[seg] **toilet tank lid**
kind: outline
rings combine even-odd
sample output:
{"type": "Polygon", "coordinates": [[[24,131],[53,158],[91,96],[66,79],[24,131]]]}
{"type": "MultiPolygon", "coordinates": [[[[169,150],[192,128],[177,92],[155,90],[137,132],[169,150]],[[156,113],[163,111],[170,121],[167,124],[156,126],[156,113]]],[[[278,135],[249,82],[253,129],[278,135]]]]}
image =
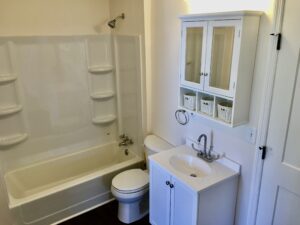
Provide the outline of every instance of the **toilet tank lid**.
{"type": "Polygon", "coordinates": [[[155,152],[159,152],[161,151],[170,149],[175,147],[166,141],[155,135],[148,135],[145,139],[144,144],[146,148],[150,150],[155,152]]]}

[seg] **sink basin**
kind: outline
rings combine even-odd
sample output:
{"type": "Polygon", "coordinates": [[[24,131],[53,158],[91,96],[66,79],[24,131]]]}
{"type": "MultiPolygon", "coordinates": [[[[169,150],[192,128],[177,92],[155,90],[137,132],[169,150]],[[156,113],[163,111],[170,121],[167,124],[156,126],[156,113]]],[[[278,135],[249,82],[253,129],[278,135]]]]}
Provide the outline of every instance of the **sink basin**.
{"type": "Polygon", "coordinates": [[[180,172],[188,176],[196,178],[200,178],[209,175],[211,172],[211,168],[208,163],[194,156],[193,156],[186,154],[178,154],[171,156],[172,157],[168,160],[173,168],[179,172],[180,172]]]}

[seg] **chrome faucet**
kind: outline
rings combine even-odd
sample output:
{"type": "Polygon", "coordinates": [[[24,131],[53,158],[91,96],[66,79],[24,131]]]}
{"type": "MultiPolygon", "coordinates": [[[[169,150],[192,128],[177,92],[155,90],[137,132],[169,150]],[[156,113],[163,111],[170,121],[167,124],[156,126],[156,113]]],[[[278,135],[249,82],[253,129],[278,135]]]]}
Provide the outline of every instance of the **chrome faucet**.
{"type": "Polygon", "coordinates": [[[126,146],[134,144],[133,140],[124,134],[123,134],[118,137],[121,139],[119,143],[120,148],[122,146],[126,146]]]}
{"type": "Polygon", "coordinates": [[[217,155],[213,154],[212,153],[213,146],[211,145],[208,151],[207,150],[207,136],[206,134],[202,134],[197,138],[198,145],[200,144],[202,139],[204,138],[204,145],[203,150],[196,149],[194,146],[194,144],[192,144],[192,148],[196,151],[197,151],[197,156],[202,159],[206,161],[207,162],[214,162],[212,161],[219,159],[221,157],[218,153],[217,155]]]}
{"type": "Polygon", "coordinates": [[[202,138],[204,138],[204,145],[203,152],[199,151],[197,154],[198,156],[201,155],[206,156],[207,154],[207,135],[205,134],[201,134],[198,138],[197,140],[200,145],[202,138]]]}

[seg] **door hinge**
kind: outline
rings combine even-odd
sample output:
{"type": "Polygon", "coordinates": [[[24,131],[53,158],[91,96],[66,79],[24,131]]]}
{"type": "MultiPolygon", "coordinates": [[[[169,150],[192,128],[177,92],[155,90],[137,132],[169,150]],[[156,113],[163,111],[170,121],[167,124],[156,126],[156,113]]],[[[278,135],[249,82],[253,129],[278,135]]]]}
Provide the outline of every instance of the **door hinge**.
{"type": "Polygon", "coordinates": [[[266,146],[260,146],[259,149],[260,150],[262,151],[261,159],[264,160],[266,158],[266,154],[267,148],[266,146]]]}
{"type": "Polygon", "coordinates": [[[279,51],[281,48],[281,44],[282,34],[280,33],[272,33],[269,35],[276,36],[277,36],[277,42],[276,49],[279,51]]]}

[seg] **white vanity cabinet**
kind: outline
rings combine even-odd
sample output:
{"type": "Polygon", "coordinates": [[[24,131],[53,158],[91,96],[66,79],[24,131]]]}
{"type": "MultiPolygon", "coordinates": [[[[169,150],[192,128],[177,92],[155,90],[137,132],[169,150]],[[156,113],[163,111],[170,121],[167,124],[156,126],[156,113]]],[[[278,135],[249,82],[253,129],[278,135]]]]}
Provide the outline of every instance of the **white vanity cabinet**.
{"type": "Polygon", "coordinates": [[[169,150],[149,156],[150,168],[150,190],[149,188],[150,195],[149,220],[152,225],[229,225],[234,223],[235,208],[238,183],[238,177],[240,169],[239,165],[225,158],[220,161],[215,161],[208,164],[201,159],[197,158],[197,153],[188,145],[182,145],[169,150]]]}
{"type": "Polygon", "coordinates": [[[213,99],[214,113],[207,116],[213,119],[223,122],[231,126],[236,126],[248,121],[248,108],[249,110],[253,74],[256,50],[259,23],[261,12],[253,11],[239,11],[237,12],[215,13],[210,14],[188,15],[181,17],[182,23],[182,33],[180,73],[180,106],[183,107],[183,95],[192,93],[196,95],[197,100],[195,111],[202,115],[201,106],[201,101],[202,97],[209,97],[213,99]],[[218,106],[219,102],[227,102],[231,107],[231,118],[227,120],[218,116],[218,106]]]}
{"type": "Polygon", "coordinates": [[[153,225],[195,225],[197,220],[197,194],[190,189],[184,184],[174,177],[169,173],[156,164],[152,163],[150,165],[150,223],[153,225]]]}

